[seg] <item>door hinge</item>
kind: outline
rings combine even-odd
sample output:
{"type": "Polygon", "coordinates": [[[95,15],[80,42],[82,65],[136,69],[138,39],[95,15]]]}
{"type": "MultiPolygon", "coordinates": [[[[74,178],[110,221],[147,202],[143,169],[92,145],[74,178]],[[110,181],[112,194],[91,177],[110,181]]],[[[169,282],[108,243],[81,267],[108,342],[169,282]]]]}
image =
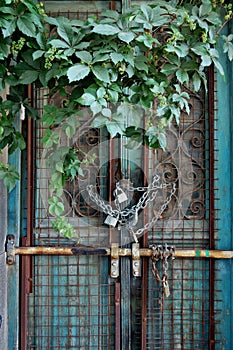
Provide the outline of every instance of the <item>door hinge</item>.
{"type": "Polygon", "coordinates": [[[139,243],[133,243],[132,246],[132,268],[133,276],[136,277],[140,277],[141,275],[141,268],[140,251],[140,247],[139,243]]]}
{"type": "Polygon", "coordinates": [[[7,254],[6,259],[8,265],[13,265],[15,262],[15,236],[13,235],[8,235],[7,237],[6,246],[6,250],[7,254]]]}

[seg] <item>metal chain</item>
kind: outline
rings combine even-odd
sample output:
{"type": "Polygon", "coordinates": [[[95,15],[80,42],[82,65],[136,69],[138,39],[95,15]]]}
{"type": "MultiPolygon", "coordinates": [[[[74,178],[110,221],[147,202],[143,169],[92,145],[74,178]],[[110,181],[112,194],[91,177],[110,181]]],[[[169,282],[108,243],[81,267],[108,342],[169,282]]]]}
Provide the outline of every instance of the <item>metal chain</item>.
{"type": "MultiPolygon", "coordinates": [[[[113,202],[118,205],[116,205],[117,209],[115,211],[110,204],[106,204],[104,200],[94,191],[94,186],[92,185],[88,185],[87,188],[88,193],[90,197],[97,205],[99,207],[103,210],[104,213],[110,215],[114,217],[120,217],[125,218],[131,214],[133,215],[140,210],[145,208],[148,204],[150,202],[154,200],[156,196],[156,193],[152,193],[150,198],[149,196],[151,191],[153,191],[164,188],[169,186],[169,184],[162,184],[158,186],[157,184],[155,183],[159,181],[159,177],[160,176],[156,175],[153,177],[153,182],[147,187],[137,187],[135,188],[131,186],[129,186],[130,190],[137,191],[142,191],[146,190],[146,191],[140,198],[137,204],[132,206],[133,207],[125,209],[120,211],[120,207],[116,200],[113,202]]],[[[124,185],[123,188],[127,188],[128,190],[128,185],[124,185]]],[[[120,188],[118,182],[117,184],[117,188],[120,188]]],[[[119,220],[120,224],[124,223],[119,220]]]]}
{"type": "Polygon", "coordinates": [[[163,204],[160,210],[149,222],[144,225],[144,227],[139,229],[138,229],[135,233],[131,227],[130,230],[133,235],[136,242],[138,242],[137,237],[138,236],[142,235],[144,232],[154,227],[155,224],[166,208],[167,206],[171,201],[172,197],[174,194],[176,190],[175,182],[174,184],[173,182],[173,187],[171,192],[169,196],[168,196],[166,200],[163,204]]]}
{"type": "Polygon", "coordinates": [[[120,204],[117,199],[117,195],[114,203],[117,209],[113,209],[111,205],[106,203],[94,190],[94,185],[88,185],[87,188],[88,193],[92,201],[96,203],[98,207],[102,209],[104,213],[114,218],[116,218],[120,226],[125,226],[134,238],[135,242],[139,242],[137,237],[141,235],[146,231],[154,227],[155,224],[166,208],[171,201],[172,197],[175,193],[176,189],[176,185],[174,183],[170,194],[165,201],[157,214],[147,223],[141,228],[134,232],[133,227],[137,225],[138,221],[138,214],[140,210],[144,210],[150,202],[153,202],[157,195],[159,189],[163,189],[169,187],[168,183],[157,185],[160,178],[158,175],[155,175],[151,184],[148,185],[148,187],[134,187],[126,185],[120,186],[118,182],[116,186],[115,194],[117,194],[117,190],[124,188],[130,191],[145,191],[139,200],[137,204],[132,206],[131,208],[127,208],[122,210],[120,208],[120,204]]]}
{"type": "Polygon", "coordinates": [[[164,301],[164,297],[168,297],[170,294],[168,282],[168,273],[167,275],[168,267],[168,260],[170,259],[174,260],[175,258],[174,256],[175,250],[174,246],[169,246],[166,244],[162,245],[151,245],[150,247],[152,250],[152,255],[151,259],[152,263],[152,273],[155,278],[157,282],[162,283],[162,291],[161,295],[158,300],[158,302],[160,306],[160,311],[164,310],[163,309],[164,301]],[[157,265],[160,260],[162,261],[162,278],[160,277],[157,265]]]}
{"type": "Polygon", "coordinates": [[[160,178],[157,174],[153,176],[153,180],[151,184],[150,184],[146,187],[141,186],[135,187],[128,185],[130,184],[125,184],[124,182],[120,183],[119,181],[116,185],[116,188],[120,188],[125,189],[128,191],[134,192],[135,191],[148,191],[146,190],[151,189],[155,187],[156,187],[156,182],[158,182],[160,178]]]}
{"type": "Polygon", "coordinates": [[[88,193],[93,202],[95,202],[96,203],[98,207],[102,209],[104,213],[114,217],[116,217],[119,215],[119,211],[118,210],[114,210],[110,204],[106,204],[104,200],[94,191],[94,186],[92,185],[88,185],[87,188],[88,193]]]}

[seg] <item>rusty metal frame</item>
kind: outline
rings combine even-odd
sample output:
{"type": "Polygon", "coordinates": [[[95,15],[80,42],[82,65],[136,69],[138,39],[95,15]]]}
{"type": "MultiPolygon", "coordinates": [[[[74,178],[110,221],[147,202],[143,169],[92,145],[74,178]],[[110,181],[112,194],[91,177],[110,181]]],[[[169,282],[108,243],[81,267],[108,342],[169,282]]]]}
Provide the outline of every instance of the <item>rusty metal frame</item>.
{"type": "MultiPolygon", "coordinates": [[[[27,235],[21,239],[23,246],[28,247],[32,246],[33,215],[33,211],[34,179],[34,167],[33,154],[34,150],[33,143],[33,134],[34,128],[32,119],[28,117],[27,124],[27,235]]],[[[20,319],[20,341],[22,349],[26,349],[27,339],[27,319],[28,299],[28,295],[32,289],[32,257],[28,255],[23,255],[21,261],[21,277],[22,281],[21,294],[20,319]]],[[[27,91],[29,100],[31,105],[33,102],[33,90],[32,85],[28,85],[28,91],[27,91]]]]}
{"type": "MultiPolygon", "coordinates": [[[[100,248],[96,249],[88,247],[73,247],[69,248],[53,247],[32,247],[33,206],[33,128],[32,123],[31,119],[28,123],[28,158],[27,162],[28,168],[28,188],[27,237],[22,240],[22,247],[14,247],[8,240],[8,254],[7,258],[9,264],[13,263],[15,255],[22,255],[22,272],[21,317],[21,348],[26,350],[27,316],[25,310],[27,310],[27,296],[31,288],[31,255],[64,255],[68,256],[79,255],[92,255],[113,256],[117,252],[118,257],[127,257],[131,256],[133,260],[135,255],[133,249],[127,248],[116,248],[113,253],[113,248],[100,248]]],[[[229,259],[233,258],[233,251],[214,250],[214,234],[215,230],[214,199],[214,133],[214,74],[213,67],[211,67],[208,75],[209,94],[208,98],[209,110],[209,131],[210,138],[209,142],[210,150],[210,220],[209,228],[210,234],[210,250],[196,249],[176,249],[173,257],[180,258],[210,258],[210,316],[209,321],[210,331],[209,344],[210,350],[215,350],[214,337],[215,328],[214,321],[214,259],[229,259]]],[[[143,248],[137,249],[137,261],[143,258],[143,283],[144,287],[147,280],[148,264],[148,257],[152,257],[152,250],[145,247],[148,245],[146,233],[143,238],[143,248]]],[[[116,324],[115,330],[116,346],[116,350],[120,349],[120,336],[121,332],[120,327],[120,283],[117,281],[115,298],[116,314],[115,318],[116,324]]],[[[145,349],[146,335],[146,311],[147,289],[143,288],[142,291],[142,349],[145,349]]],[[[109,173],[113,174],[113,168],[111,168],[109,173]]],[[[110,184],[111,188],[114,185],[110,184]]]]}

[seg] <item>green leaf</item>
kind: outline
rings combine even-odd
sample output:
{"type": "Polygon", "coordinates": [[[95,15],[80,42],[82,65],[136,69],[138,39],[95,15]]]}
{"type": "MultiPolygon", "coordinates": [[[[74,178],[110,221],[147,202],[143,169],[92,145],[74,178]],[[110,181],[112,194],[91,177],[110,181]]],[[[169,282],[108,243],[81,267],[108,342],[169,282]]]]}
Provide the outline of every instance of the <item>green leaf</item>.
{"type": "Polygon", "coordinates": [[[161,26],[169,22],[170,18],[169,14],[167,13],[166,9],[163,8],[159,6],[156,6],[152,11],[152,15],[151,17],[153,25],[154,26],[161,26]]]}
{"type": "Polygon", "coordinates": [[[118,20],[120,15],[119,12],[112,10],[106,10],[105,12],[104,10],[103,17],[104,15],[107,19],[111,18],[115,20],[116,21],[118,20]]]}
{"type": "Polygon", "coordinates": [[[104,127],[106,123],[109,120],[106,117],[102,116],[98,116],[93,120],[92,125],[95,128],[100,128],[104,127]]]}
{"type": "Polygon", "coordinates": [[[3,166],[5,167],[0,166],[0,179],[2,179],[9,192],[16,186],[16,183],[20,178],[19,174],[15,171],[15,167],[11,166],[3,166]]]}
{"type": "Polygon", "coordinates": [[[118,102],[118,99],[119,95],[117,91],[111,90],[109,88],[108,93],[110,97],[110,101],[114,103],[118,102]]]}
{"type": "Polygon", "coordinates": [[[187,72],[182,69],[178,69],[176,72],[176,76],[179,82],[180,81],[182,84],[189,81],[189,76],[187,72]]]}
{"type": "Polygon", "coordinates": [[[112,121],[110,121],[108,120],[105,125],[106,125],[108,132],[110,133],[111,137],[115,137],[118,133],[121,135],[123,134],[123,131],[119,124],[119,123],[112,121]]]}
{"type": "Polygon", "coordinates": [[[39,75],[38,71],[32,70],[27,70],[21,75],[19,80],[21,84],[30,84],[36,81],[39,75]]]}
{"type": "Polygon", "coordinates": [[[8,37],[12,35],[16,29],[16,21],[15,19],[11,19],[13,20],[6,21],[6,25],[4,26],[2,26],[2,33],[4,38],[8,37]]]}
{"type": "Polygon", "coordinates": [[[84,78],[89,74],[90,70],[90,68],[86,65],[81,64],[77,64],[71,67],[67,70],[67,74],[69,81],[70,82],[82,80],[84,78]]]}
{"type": "Polygon", "coordinates": [[[65,129],[66,134],[68,138],[72,138],[75,134],[76,132],[76,128],[74,126],[68,125],[65,129]]]}
{"type": "Polygon", "coordinates": [[[77,102],[78,102],[82,105],[86,106],[90,106],[95,100],[96,102],[96,97],[89,93],[84,93],[78,100],[77,98],[77,102]]]}
{"type": "Polygon", "coordinates": [[[19,30],[26,35],[30,37],[35,37],[36,35],[36,28],[30,17],[26,14],[18,18],[17,23],[19,30]]]}
{"type": "Polygon", "coordinates": [[[2,40],[0,43],[0,59],[3,59],[7,57],[9,53],[9,47],[5,41],[3,42],[2,40]]]}
{"type": "Polygon", "coordinates": [[[167,142],[166,138],[166,134],[162,132],[160,133],[158,133],[157,138],[159,142],[160,146],[163,150],[165,150],[167,142]]]}
{"type": "Polygon", "coordinates": [[[36,60],[44,55],[45,51],[41,50],[38,50],[32,53],[34,54],[32,56],[34,61],[35,60],[36,60]]]}
{"type": "Polygon", "coordinates": [[[57,197],[53,197],[48,199],[49,207],[49,212],[51,215],[55,215],[57,216],[61,215],[64,210],[64,206],[62,202],[61,203],[57,197]]]}
{"type": "Polygon", "coordinates": [[[110,83],[110,78],[108,69],[99,65],[96,65],[92,67],[92,71],[96,78],[106,83],[110,83]]]}
{"type": "Polygon", "coordinates": [[[128,75],[129,79],[130,78],[134,75],[134,68],[130,65],[128,65],[125,70],[128,75]]]}
{"type": "Polygon", "coordinates": [[[57,162],[55,167],[56,171],[61,172],[59,173],[64,173],[63,164],[64,163],[60,161],[58,162],[57,162]]]}
{"type": "Polygon", "coordinates": [[[142,70],[146,72],[147,74],[148,72],[148,66],[146,62],[146,60],[147,60],[145,56],[138,56],[137,58],[136,56],[135,62],[135,66],[138,70],[142,70]]]}
{"type": "Polygon", "coordinates": [[[224,52],[227,52],[229,60],[232,61],[233,59],[233,44],[231,43],[229,43],[227,47],[227,50],[225,50],[225,45],[224,48],[224,52]]]}
{"type": "Polygon", "coordinates": [[[106,24],[98,24],[96,25],[95,25],[92,31],[92,32],[97,33],[103,35],[109,36],[110,35],[114,35],[120,32],[120,30],[117,26],[106,24]]]}
{"type": "Polygon", "coordinates": [[[14,9],[10,7],[8,7],[4,6],[6,7],[1,7],[0,10],[0,12],[7,14],[11,14],[14,15],[15,13],[14,9]]]}
{"type": "Polygon", "coordinates": [[[212,58],[215,66],[218,70],[220,74],[220,75],[224,76],[224,71],[222,66],[219,61],[215,58],[212,58]]]}
{"type": "Polygon", "coordinates": [[[204,68],[205,67],[210,66],[212,63],[211,57],[208,55],[202,55],[201,58],[202,61],[201,64],[204,68]]]}
{"type": "Polygon", "coordinates": [[[128,44],[135,38],[135,34],[132,32],[124,32],[122,31],[118,33],[118,38],[124,42],[126,42],[128,44]]]}
{"type": "Polygon", "coordinates": [[[210,13],[212,9],[212,5],[211,2],[207,1],[206,1],[204,2],[203,2],[199,9],[199,13],[200,17],[205,17],[210,13]]]}
{"type": "Polygon", "coordinates": [[[114,52],[112,53],[110,53],[110,57],[114,64],[117,64],[118,62],[122,62],[124,58],[125,57],[121,54],[114,52]]]}
{"type": "Polygon", "coordinates": [[[16,132],[15,134],[17,145],[17,147],[21,150],[25,149],[26,147],[26,143],[23,136],[20,132],[16,132]]]}
{"type": "Polygon", "coordinates": [[[75,55],[82,61],[88,64],[91,63],[92,59],[92,55],[87,51],[78,51],[80,52],[76,52],[75,55]]]}
{"type": "Polygon", "coordinates": [[[103,108],[102,111],[101,110],[103,116],[108,118],[112,118],[111,117],[112,114],[111,109],[107,108],[103,108]]]}
{"type": "Polygon", "coordinates": [[[97,93],[97,98],[103,98],[106,93],[106,89],[103,87],[101,87],[97,90],[96,95],[97,93]]]}
{"type": "Polygon", "coordinates": [[[201,80],[199,74],[196,72],[195,72],[192,77],[192,81],[194,89],[195,92],[196,90],[196,92],[200,90],[201,84],[201,80]]]}
{"type": "Polygon", "coordinates": [[[174,105],[175,104],[171,104],[170,103],[169,108],[172,114],[175,118],[177,125],[179,125],[180,116],[181,112],[180,108],[174,105]]]}
{"type": "Polygon", "coordinates": [[[92,112],[93,112],[93,115],[95,115],[101,112],[103,107],[102,104],[97,101],[94,101],[91,105],[90,107],[92,112]]]}
{"type": "Polygon", "coordinates": [[[174,74],[172,73],[176,72],[178,67],[174,65],[170,64],[165,64],[161,70],[161,72],[167,75],[174,74]]]}
{"type": "Polygon", "coordinates": [[[45,131],[45,135],[42,139],[42,141],[45,145],[46,148],[52,147],[55,143],[55,145],[58,144],[59,136],[59,134],[54,132],[50,129],[46,129],[45,131]]]}
{"type": "Polygon", "coordinates": [[[72,28],[72,26],[68,19],[64,17],[58,17],[57,20],[58,24],[57,29],[57,31],[61,38],[66,41],[69,45],[71,45],[74,34],[74,32],[72,28]]]}
{"type": "Polygon", "coordinates": [[[94,61],[92,62],[93,64],[97,62],[105,62],[109,60],[109,54],[96,54],[98,55],[93,55],[96,57],[92,60],[94,61]]]}
{"type": "Polygon", "coordinates": [[[50,41],[49,44],[57,48],[70,48],[70,45],[66,42],[62,40],[58,39],[54,39],[50,41]]]}

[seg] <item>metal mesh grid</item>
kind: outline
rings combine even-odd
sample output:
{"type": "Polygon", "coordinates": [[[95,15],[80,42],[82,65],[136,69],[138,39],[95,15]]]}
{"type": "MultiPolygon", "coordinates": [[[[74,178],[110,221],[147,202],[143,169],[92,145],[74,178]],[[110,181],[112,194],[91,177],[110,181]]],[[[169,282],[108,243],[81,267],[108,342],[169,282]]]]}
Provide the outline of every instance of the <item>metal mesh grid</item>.
{"type": "MultiPolygon", "coordinates": [[[[28,349],[115,349],[116,310],[114,302],[115,298],[115,286],[113,280],[108,277],[109,273],[108,258],[83,256],[79,257],[35,257],[33,262],[34,270],[33,290],[29,298],[28,329],[28,349]]],[[[131,323],[132,349],[140,349],[142,345],[142,336],[141,331],[143,322],[146,318],[146,349],[171,350],[180,349],[185,350],[198,349],[203,350],[209,348],[210,284],[210,267],[207,261],[200,260],[176,259],[168,271],[171,295],[165,302],[162,313],[158,303],[161,287],[153,278],[148,261],[143,263],[148,265],[147,273],[140,279],[131,279],[129,289],[131,287],[129,304],[131,323]],[[148,291],[143,299],[143,287],[148,291]],[[143,303],[147,304],[143,314],[142,310],[143,303]]],[[[174,126],[175,131],[174,143],[179,146],[181,156],[174,166],[172,152],[165,154],[159,151],[148,156],[148,178],[157,170],[167,181],[176,182],[178,190],[183,187],[185,191],[179,196],[177,191],[170,206],[166,210],[152,231],[148,233],[148,243],[161,243],[166,242],[180,248],[199,248],[208,249],[210,245],[209,223],[210,217],[209,205],[210,201],[209,176],[209,152],[213,152],[209,147],[209,125],[206,116],[205,99],[203,95],[193,97],[191,101],[191,113],[189,117],[184,116],[179,126],[174,126]],[[182,184],[184,178],[180,174],[186,162],[192,165],[192,170],[186,177],[193,184],[189,186],[182,184]],[[179,213],[180,206],[188,198],[189,202],[186,213],[179,213]]],[[[34,243],[41,245],[72,245],[78,243],[75,239],[68,241],[55,234],[51,227],[51,219],[37,190],[35,220],[34,243]]],[[[40,128],[37,132],[37,175],[40,179],[37,183],[38,188],[44,185],[44,190],[48,191],[47,170],[41,173],[41,159],[43,155],[40,140],[44,132],[40,128]]],[[[100,223],[103,218],[82,204],[81,197],[78,196],[79,209],[73,208],[69,220],[74,224],[79,216],[78,212],[100,223]]],[[[91,228],[85,227],[87,234],[82,243],[89,245],[106,245],[106,236],[97,235],[91,228]]],[[[98,180],[103,193],[108,197],[110,164],[105,162],[98,180]]],[[[36,97],[38,108],[41,111],[45,102],[44,92],[40,89],[36,97]]],[[[107,136],[91,130],[91,138],[98,142],[107,136]]],[[[89,148],[87,140],[89,136],[85,135],[86,140],[79,141],[79,146],[89,148]]],[[[105,151],[99,148],[98,159],[106,156],[105,151]]],[[[155,204],[148,212],[149,217],[157,209],[155,204]]],[[[71,185],[67,183],[67,191],[74,191],[71,185]]],[[[116,163],[114,170],[115,174],[118,168],[116,163]]],[[[107,236],[112,234],[108,231],[107,236]]]]}
{"type": "Polygon", "coordinates": [[[148,303],[147,316],[148,322],[147,349],[173,350],[178,349],[208,349],[209,335],[209,328],[208,324],[209,316],[209,287],[208,283],[209,275],[209,268],[208,263],[202,261],[180,260],[176,260],[169,274],[169,281],[172,281],[171,294],[171,298],[166,299],[163,306],[163,313],[159,312],[158,299],[161,292],[156,286],[152,276],[149,277],[148,290],[148,303]]]}
{"type": "Polygon", "coordinates": [[[28,349],[110,349],[114,347],[114,284],[108,283],[108,274],[106,270],[107,260],[103,258],[84,256],[79,257],[34,257],[34,288],[29,300],[28,349]]]}

